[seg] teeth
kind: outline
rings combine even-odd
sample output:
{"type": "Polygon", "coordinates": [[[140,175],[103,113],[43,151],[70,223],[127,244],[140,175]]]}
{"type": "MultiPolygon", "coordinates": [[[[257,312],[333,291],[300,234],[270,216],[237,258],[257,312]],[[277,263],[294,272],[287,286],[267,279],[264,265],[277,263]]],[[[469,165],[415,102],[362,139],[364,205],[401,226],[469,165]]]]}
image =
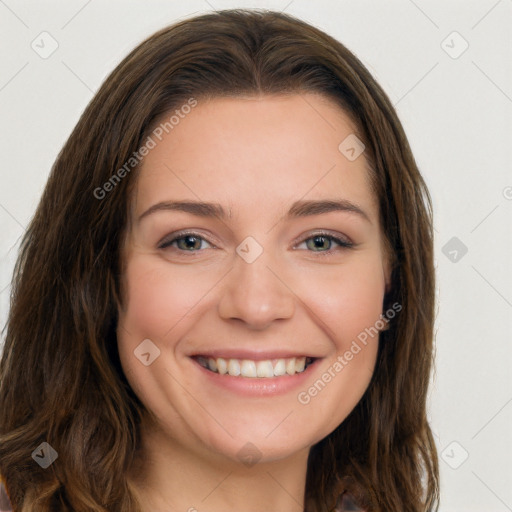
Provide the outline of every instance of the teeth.
{"type": "MultiPolygon", "coordinates": [[[[221,374],[226,374],[228,370],[228,366],[226,360],[222,358],[217,358],[216,361],[217,368],[217,372],[221,374]]],[[[216,371],[211,368],[209,368],[213,371],[216,371]]]]}
{"type": "Polygon", "coordinates": [[[259,361],[257,364],[257,376],[261,378],[269,378],[274,376],[274,370],[271,361],[267,360],[265,361],[259,361]]]}
{"type": "Polygon", "coordinates": [[[257,371],[256,364],[254,361],[248,360],[243,360],[240,366],[240,374],[244,377],[250,377],[252,378],[257,377],[257,371]]]}
{"type": "Polygon", "coordinates": [[[281,376],[285,374],[286,372],[286,363],[284,359],[279,359],[275,365],[274,366],[273,371],[275,376],[281,376]]]}
{"type": "Polygon", "coordinates": [[[285,364],[286,364],[286,373],[289,375],[293,375],[295,372],[296,371],[295,360],[294,358],[287,360],[285,364]]]}
{"type": "Polygon", "coordinates": [[[311,358],[301,357],[292,358],[256,361],[244,359],[245,360],[205,357],[199,355],[196,359],[201,365],[213,372],[221,374],[228,374],[232,376],[239,376],[249,378],[269,378],[286,375],[292,375],[303,372],[313,360],[311,358]]]}
{"type": "Polygon", "coordinates": [[[234,376],[239,376],[241,372],[240,365],[239,361],[235,359],[230,359],[228,362],[228,371],[229,375],[234,376]]]}

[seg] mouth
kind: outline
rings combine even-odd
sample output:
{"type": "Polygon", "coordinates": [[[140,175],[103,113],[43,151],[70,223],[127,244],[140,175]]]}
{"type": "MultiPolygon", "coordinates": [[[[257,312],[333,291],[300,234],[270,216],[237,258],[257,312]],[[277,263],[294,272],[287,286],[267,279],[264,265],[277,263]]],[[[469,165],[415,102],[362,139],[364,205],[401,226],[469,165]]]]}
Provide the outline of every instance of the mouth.
{"type": "Polygon", "coordinates": [[[243,378],[264,379],[286,376],[292,376],[303,372],[317,360],[317,358],[306,356],[301,356],[261,360],[241,359],[218,357],[212,357],[201,355],[197,355],[192,357],[197,363],[209,371],[217,374],[243,378]]]}

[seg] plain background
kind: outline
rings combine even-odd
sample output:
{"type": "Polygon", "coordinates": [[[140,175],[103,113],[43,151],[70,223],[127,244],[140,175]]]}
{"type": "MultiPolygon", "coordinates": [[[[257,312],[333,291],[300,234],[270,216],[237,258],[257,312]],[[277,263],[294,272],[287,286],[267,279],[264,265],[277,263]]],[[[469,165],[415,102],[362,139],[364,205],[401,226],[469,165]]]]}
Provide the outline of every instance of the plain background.
{"type": "Polygon", "coordinates": [[[438,286],[437,362],[430,399],[429,413],[439,450],[442,482],[442,512],[512,511],[512,378],[512,274],[509,267],[512,260],[512,0],[453,1],[397,0],[384,2],[355,0],[329,1],[284,0],[262,1],[216,0],[172,1],[32,1],[0,0],[0,224],[0,322],[3,327],[7,317],[11,276],[19,241],[35,209],[54,159],[96,90],[116,65],[135,45],[158,29],[196,13],[235,7],[271,8],[300,17],[338,38],[362,60],[393,101],[434,200],[438,286]],[[58,47],[51,56],[40,55],[57,43],[58,47]]]}

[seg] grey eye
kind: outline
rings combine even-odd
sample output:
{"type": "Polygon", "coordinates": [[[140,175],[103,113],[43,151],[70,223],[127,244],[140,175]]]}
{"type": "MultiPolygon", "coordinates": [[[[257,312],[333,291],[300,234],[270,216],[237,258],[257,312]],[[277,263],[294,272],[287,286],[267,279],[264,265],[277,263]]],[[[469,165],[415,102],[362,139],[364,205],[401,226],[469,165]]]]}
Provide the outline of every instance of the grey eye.
{"type": "Polygon", "coordinates": [[[332,238],[325,236],[316,236],[311,238],[310,238],[305,241],[308,249],[315,251],[320,251],[327,250],[331,249],[332,243],[332,238]]]}

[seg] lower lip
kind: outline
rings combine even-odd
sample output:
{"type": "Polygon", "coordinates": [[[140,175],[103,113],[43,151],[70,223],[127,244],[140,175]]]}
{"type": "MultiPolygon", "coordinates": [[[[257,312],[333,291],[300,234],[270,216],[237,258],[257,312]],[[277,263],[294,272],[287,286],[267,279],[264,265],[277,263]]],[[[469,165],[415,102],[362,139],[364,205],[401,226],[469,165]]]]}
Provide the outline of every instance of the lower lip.
{"type": "Polygon", "coordinates": [[[303,386],[314,370],[319,360],[318,358],[306,368],[303,372],[297,373],[292,376],[288,375],[270,378],[253,378],[237,376],[233,376],[226,374],[221,374],[208,370],[193,359],[191,359],[193,363],[209,381],[215,385],[242,396],[264,397],[275,396],[288,393],[303,386]]]}

